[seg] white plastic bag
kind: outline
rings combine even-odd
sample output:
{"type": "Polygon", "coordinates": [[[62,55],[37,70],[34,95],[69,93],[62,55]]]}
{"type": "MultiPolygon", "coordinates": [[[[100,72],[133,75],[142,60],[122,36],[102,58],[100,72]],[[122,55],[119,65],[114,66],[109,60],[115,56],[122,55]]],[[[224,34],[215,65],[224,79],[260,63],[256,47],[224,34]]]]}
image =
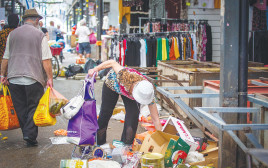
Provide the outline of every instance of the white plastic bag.
{"type": "Polygon", "coordinates": [[[88,167],[93,168],[121,168],[121,165],[115,161],[111,161],[99,160],[94,160],[89,162],[88,163],[88,167]]]}
{"type": "Polygon", "coordinates": [[[61,112],[65,119],[69,120],[76,115],[82,106],[85,100],[84,99],[85,88],[86,86],[85,81],[83,85],[83,86],[78,95],[72,98],[66,105],[61,108],[61,112]]]}

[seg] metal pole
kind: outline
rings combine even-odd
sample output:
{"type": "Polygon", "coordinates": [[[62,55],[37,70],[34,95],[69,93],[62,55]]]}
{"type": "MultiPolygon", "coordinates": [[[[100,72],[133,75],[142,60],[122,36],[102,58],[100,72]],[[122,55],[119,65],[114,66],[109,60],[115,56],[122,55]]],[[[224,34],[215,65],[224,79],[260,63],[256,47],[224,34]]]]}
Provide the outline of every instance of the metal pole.
{"type": "Polygon", "coordinates": [[[81,0],[80,1],[80,8],[81,12],[79,12],[80,14],[80,20],[84,19],[83,18],[84,11],[83,2],[85,1],[81,0]]]}
{"type": "Polygon", "coordinates": [[[15,13],[15,0],[12,0],[11,3],[11,13],[15,13]]]}
{"type": "Polygon", "coordinates": [[[45,4],[45,27],[47,24],[47,4],[45,4]]]}
{"type": "Polygon", "coordinates": [[[73,22],[75,26],[76,24],[76,11],[75,6],[77,5],[74,5],[73,8],[73,22]]]}
{"type": "Polygon", "coordinates": [[[86,8],[85,14],[86,16],[86,22],[88,26],[89,23],[89,7],[88,9],[89,5],[88,7],[89,1],[90,0],[86,0],[86,6],[85,4],[86,8]]]}
{"type": "MultiPolygon", "coordinates": [[[[223,107],[238,107],[238,79],[239,73],[238,69],[239,61],[239,24],[236,23],[239,21],[239,1],[227,0],[221,0],[221,44],[220,70],[220,105],[223,107]]],[[[236,161],[237,163],[236,153],[237,145],[232,139],[227,132],[219,131],[219,168],[232,167],[237,167],[236,161]]],[[[237,114],[221,114],[222,119],[227,123],[237,123],[237,114]]]]}
{"type": "MultiPolygon", "coordinates": [[[[239,84],[238,89],[239,87],[239,96],[238,94],[239,107],[247,107],[247,88],[248,82],[247,84],[248,76],[248,42],[249,22],[249,5],[248,0],[240,0],[240,27],[239,38],[240,42],[239,51],[239,80],[239,84]]],[[[248,162],[245,162],[246,158],[246,154],[239,148],[238,147],[237,156],[237,166],[242,167],[246,167],[246,163],[248,162]]],[[[238,122],[239,124],[243,124],[247,123],[247,114],[238,113],[238,122]]],[[[238,134],[239,139],[245,144],[247,144],[247,139],[243,131],[239,131],[238,134]]]]}
{"type": "MultiPolygon", "coordinates": [[[[102,30],[103,20],[103,0],[97,0],[97,20],[98,18],[97,27],[97,41],[101,41],[102,30]]],[[[99,55],[99,59],[101,59],[101,47],[99,44],[98,51],[99,55]]]]}
{"type": "Polygon", "coordinates": [[[5,0],[1,0],[1,7],[4,7],[4,4],[5,0]]]}
{"type": "Polygon", "coordinates": [[[141,19],[143,18],[139,17],[139,33],[141,33],[141,19]]]}

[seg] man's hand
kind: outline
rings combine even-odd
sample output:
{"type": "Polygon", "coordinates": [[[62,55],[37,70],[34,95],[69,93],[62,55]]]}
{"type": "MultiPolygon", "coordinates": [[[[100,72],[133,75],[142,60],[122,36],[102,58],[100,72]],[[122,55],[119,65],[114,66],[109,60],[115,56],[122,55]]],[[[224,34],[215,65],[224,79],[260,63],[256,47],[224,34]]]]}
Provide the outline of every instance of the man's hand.
{"type": "Polygon", "coordinates": [[[48,79],[47,82],[47,86],[45,87],[49,88],[47,87],[53,88],[53,79],[48,79]]]}
{"type": "Polygon", "coordinates": [[[7,79],[7,77],[1,77],[1,83],[4,85],[9,85],[9,83],[7,79]]]}

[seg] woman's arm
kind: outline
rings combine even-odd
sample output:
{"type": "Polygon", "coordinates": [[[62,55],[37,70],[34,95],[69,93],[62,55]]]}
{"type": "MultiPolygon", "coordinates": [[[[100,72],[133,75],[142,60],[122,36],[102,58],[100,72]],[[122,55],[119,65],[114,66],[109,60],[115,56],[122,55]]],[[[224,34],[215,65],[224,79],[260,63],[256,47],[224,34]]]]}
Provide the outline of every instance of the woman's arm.
{"type": "Polygon", "coordinates": [[[160,122],[158,111],[156,104],[155,103],[153,104],[148,105],[150,112],[153,123],[156,129],[156,130],[160,130],[160,131],[162,130],[162,126],[160,122]]]}
{"type": "Polygon", "coordinates": [[[88,73],[90,76],[94,76],[93,75],[96,71],[98,74],[98,71],[108,68],[114,68],[112,69],[116,72],[114,73],[118,73],[122,68],[123,70],[123,66],[120,65],[120,64],[113,60],[110,60],[106,61],[102,63],[94,68],[89,70],[88,73]]]}

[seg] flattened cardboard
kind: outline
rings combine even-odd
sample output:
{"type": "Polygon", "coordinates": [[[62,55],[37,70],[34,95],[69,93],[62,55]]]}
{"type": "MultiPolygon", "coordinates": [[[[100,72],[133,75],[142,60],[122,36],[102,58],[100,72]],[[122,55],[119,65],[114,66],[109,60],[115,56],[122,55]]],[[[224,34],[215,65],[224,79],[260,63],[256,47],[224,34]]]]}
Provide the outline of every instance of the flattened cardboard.
{"type": "Polygon", "coordinates": [[[195,151],[197,149],[198,145],[199,144],[195,142],[192,136],[182,121],[178,119],[173,117],[169,117],[162,130],[163,132],[175,135],[179,134],[179,135],[187,144],[191,146],[190,151],[195,151]]]}
{"type": "Polygon", "coordinates": [[[157,131],[151,135],[147,135],[144,140],[140,149],[140,152],[149,153],[160,153],[164,155],[167,149],[167,147],[171,138],[177,141],[179,138],[179,136],[173,135],[166,133],[165,133],[161,131],[157,131]]]}

